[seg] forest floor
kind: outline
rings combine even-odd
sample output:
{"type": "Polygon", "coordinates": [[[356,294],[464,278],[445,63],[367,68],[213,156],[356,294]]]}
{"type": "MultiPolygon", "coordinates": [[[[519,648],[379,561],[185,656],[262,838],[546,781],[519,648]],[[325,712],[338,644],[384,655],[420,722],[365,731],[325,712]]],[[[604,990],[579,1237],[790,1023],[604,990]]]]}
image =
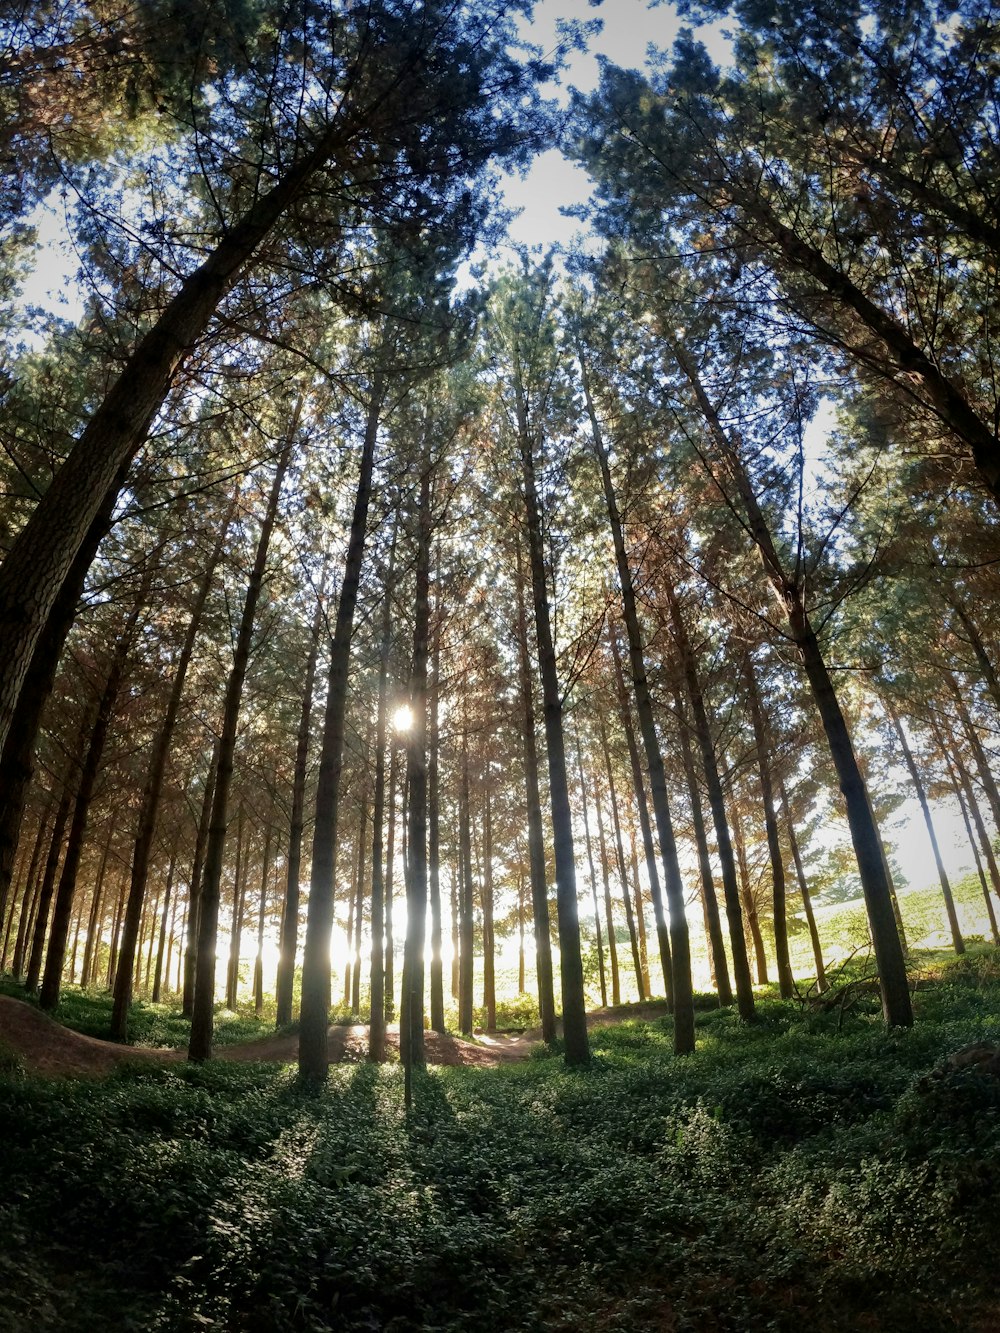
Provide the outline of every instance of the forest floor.
{"type": "Polygon", "coordinates": [[[21,1000],[0,1000],[0,1333],[480,1333],[816,1333],[1000,1333],[1000,1229],[1000,951],[977,945],[959,960],[917,959],[911,975],[916,1022],[911,1030],[886,1030],[867,976],[844,977],[843,1002],[783,1001],[761,990],[753,1024],[699,996],[696,1052],[677,1058],[662,1003],[592,1013],[590,1066],[573,1070],[532,1031],[465,1042],[428,1036],[428,1052],[460,1065],[417,1071],[408,1106],[398,1060],[375,1066],[365,1059],[366,1027],[333,1027],[335,1062],[323,1087],[302,1087],[294,1072],[295,1034],[267,1034],[245,1014],[216,1013],[217,1058],[196,1066],[183,1059],[187,1025],[170,1006],[136,1005],[133,1048],[96,1040],[108,1028],[108,998],[69,990],[55,1022],[21,1000]]]}

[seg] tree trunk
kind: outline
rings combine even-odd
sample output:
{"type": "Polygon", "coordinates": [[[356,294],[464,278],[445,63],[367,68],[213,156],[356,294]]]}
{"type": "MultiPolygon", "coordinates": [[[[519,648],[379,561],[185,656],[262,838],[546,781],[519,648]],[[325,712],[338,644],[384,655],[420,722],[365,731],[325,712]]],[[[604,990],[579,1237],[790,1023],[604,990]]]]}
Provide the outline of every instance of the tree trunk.
{"type": "Polygon", "coordinates": [[[35,746],[45,705],[50,696],[64,645],[75,618],[87,575],[101,541],[111,528],[116,499],[128,471],[123,469],[104,498],[53,604],[34,649],[26,676],[18,698],[0,760],[0,918],[7,898],[11,872],[20,834],[25,801],[33,771],[35,746]]]}
{"type": "MultiPolygon", "coordinates": [[[[442,912],[440,882],[440,845],[439,714],[441,663],[441,616],[440,593],[436,592],[432,636],[432,664],[429,709],[428,768],[428,841],[431,942],[429,978],[430,984],[430,1027],[434,1031],[442,1034],[445,1030],[443,962],[442,957],[442,912]]],[[[440,567],[439,550],[435,562],[440,567]]]]}
{"type": "MultiPolygon", "coordinates": [[[[31,912],[32,899],[39,884],[39,864],[45,843],[45,835],[48,831],[48,819],[51,808],[46,805],[40,819],[28,866],[20,896],[20,909],[17,915],[17,930],[11,968],[14,977],[20,981],[24,955],[24,940],[31,912]]],[[[4,949],[3,958],[0,962],[0,972],[7,970],[7,952],[13,926],[13,915],[18,902],[13,901],[7,916],[7,929],[4,934],[4,949]]]]}
{"type": "MultiPolygon", "coordinates": [[[[385,1059],[386,1031],[385,898],[386,879],[383,860],[385,852],[386,784],[385,757],[388,728],[388,678],[392,641],[392,599],[395,588],[395,557],[397,525],[394,521],[387,569],[384,581],[379,654],[378,696],[376,725],[372,833],[372,870],[369,1059],[379,1064],[385,1059]]],[[[389,800],[394,801],[394,788],[389,800]]],[[[391,826],[392,812],[390,808],[389,817],[391,826]]]]}
{"type": "Polygon", "coordinates": [[[592,396],[585,360],[578,344],[578,353],[595,454],[600,467],[607,511],[613,538],[624,622],[629,644],[629,657],[636,708],[650,782],[650,789],[663,863],[669,919],[675,1054],[691,1053],[695,1046],[693,988],[691,974],[690,944],[680,867],[667,794],[665,776],[646,671],[645,658],[633,580],[625,543],[624,530],[611,478],[607,452],[592,396]]]}
{"type": "Polygon", "coordinates": [[[217,770],[200,897],[194,999],[188,1055],[193,1062],[211,1058],[214,1018],[216,953],[221,879],[229,813],[229,796],[233,774],[238,724],[245,678],[250,656],[257,606],[266,571],[269,544],[276,519],[282,484],[290,461],[294,439],[290,431],[277,465],[257,545],[254,564],[247,587],[231,672],[227,684],[219,744],[217,770]]]}
{"type": "Polygon", "coordinates": [[[487,1033],[495,1032],[497,1024],[496,1007],[494,917],[494,890],[492,860],[493,853],[492,818],[489,779],[487,779],[484,794],[484,818],[483,833],[484,845],[482,889],[483,937],[483,991],[487,1033]]]}
{"type": "Polygon", "coordinates": [[[590,1059],[577,902],[575,858],[564,745],[562,700],[550,619],[545,556],[535,472],[534,450],[522,385],[515,380],[518,446],[520,450],[528,548],[545,727],[556,876],[556,893],[565,1052],[566,1065],[583,1065],[590,1059]]]}
{"type": "Polygon", "coordinates": [[[693,831],[698,862],[712,974],[721,1007],[730,1007],[734,999],[725,947],[720,911],[713,876],[700,789],[690,742],[690,728],[680,688],[674,688],[674,705],[677,718],[680,749],[691,809],[693,831]]]}
{"type": "Polygon", "coordinates": [[[773,881],[773,924],[780,997],[790,999],[795,991],[789,952],[786,907],[786,883],[776,814],[771,766],[771,748],[770,731],[761,699],[751,658],[748,651],[743,657],[743,675],[752,721],[765,822],[765,828],[773,881]]]}
{"type": "MultiPolygon", "coordinates": [[[[70,769],[65,778],[62,796],[57,811],[51,841],[39,892],[31,936],[31,946],[26,970],[25,988],[29,994],[34,994],[38,986],[49,914],[60,856],[63,848],[63,839],[73,801],[73,790],[70,769]]],[[[82,733],[75,752],[79,753],[85,733],[82,733]]]]}
{"type": "Polygon", "coordinates": [[[153,744],[144,786],[135,840],[129,893],[125,913],[120,963],[116,976],[114,1002],[110,1027],[112,1040],[126,1040],[129,1006],[131,1002],[135,953],[146,888],[149,863],[157,826],[164,779],[174,732],[182,701],[187,674],[209,594],[237,506],[235,494],[228,507],[195,595],[163,720],[153,744]]]}
{"type": "Polygon", "coordinates": [[[934,857],[947,915],[954,949],[958,956],[965,952],[965,944],[961,932],[952,890],[946,873],[924,786],[915,762],[899,716],[889,700],[884,697],[883,702],[899,741],[905,764],[916,793],[934,857]]]}
{"type": "Polygon", "coordinates": [[[280,930],[279,953],[276,983],[276,1027],[283,1027],[292,1022],[294,977],[298,935],[302,841],[312,705],[320,641],[325,617],[325,602],[321,592],[318,598],[311,634],[297,730],[288,846],[285,897],[280,930]]]}
{"type": "Polygon", "coordinates": [[[617,1006],[621,1004],[620,972],[617,951],[617,943],[610,886],[609,859],[607,848],[601,800],[600,786],[595,783],[594,791],[595,801],[595,815],[598,833],[598,841],[602,875],[611,985],[612,1005],[617,1006]]]}
{"type": "Polygon", "coordinates": [[[786,829],[799,889],[808,926],[816,970],[818,991],[822,992],[827,989],[827,982],[821,944],[811,898],[808,882],[805,875],[798,842],[791,813],[786,789],[783,780],[780,785],[780,797],[786,829]]]}
{"type": "Polygon", "coordinates": [[[352,1014],[360,1014],[361,947],[363,930],[365,892],[365,875],[368,808],[367,783],[362,788],[357,853],[357,864],[354,935],[352,949],[353,976],[350,1001],[352,1014]]]}
{"type": "Polygon", "coordinates": [[[365,545],[378,426],[385,394],[385,381],[381,372],[376,372],[370,392],[357,488],[330,659],[323,736],[317,788],[309,897],[303,959],[299,1046],[299,1075],[304,1081],[324,1082],[328,1071],[328,1034],[330,999],[330,950],[334,913],[334,862],[340,810],[340,778],[342,773],[351,642],[365,545]]]}
{"type": "Polygon", "coordinates": [[[602,1007],[608,1007],[607,983],[599,904],[590,827],[587,788],[584,774],[578,729],[575,735],[575,745],[583,815],[586,851],[588,863],[589,877],[593,902],[602,1007]]]}
{"type": "Polygon", "coordinates": [[[227,1009],[236,1010],[239,973],[239,967],[242,931],[248,877],[249,851],[247,846],[244,808],[241,801],[237,821],[237,840],[230,933],[230,943],[226,974],[225,1000],[227,1009]]]}
{"type": "Polygon", "coordinates": [[[556,1029],[550,925],[535,722],[534,696],[528,637],[524,584],[520,547],[516,551],[515,592],[517,601],[516,623],[521,701],[521,729],[530,879],[539,1007],[543,1041],[550,1044],[556,1039],[556,1029]]]}
{"type": "Polygon", "coordinates": [[[399,751],[393,742],[390,749],[390,775],[388,805],[388,819],[385,884],[385,950],[384,959],[385,987],[385,1017],[387,1023],[393,1021],[395,1014],[394,989],[394,961],[393,912],[395,857],[396,802],[399,767],[399,751]]]}
{"type": "MultiPolygon", "coordinates": [[[[961,791],[964,791],[966,807],[974,822],[982,854],[986,862],[994,894],[1000,901],[1000,870],[977,802],[968,770],[956,750],[952,757],[961,791]]],[[[992,927],[996,919],[992,900],[987,891],[987,905],[992,927]]]]}
{"type": "Polygon", "coordinates": [[[416,557],[413,647],[410,678],[410,706],[412,721],[407,750],[407,783],[409,814],[406,879],[407,923],[404,951],[400,1024],[400,1052],[404,1070],[406,1107],[412,1104],[412,1069],[424,1065],[424,957],[428,888],[427,883],[427,698],[431,513],[431,464],[427,461],[421,478],[416,557]]]}
{"type": "Polygon", "coordinates": [[[459,845],[460,853],[459,908],[459,972],[458,1025],[460,1033],[471,1034],[473,1025],[474,991],[474,903],[471,843],[471,822],[468,741],[463,717],[459,806],[459,845]]]}
{"type": "Polygon", "coordinates": [[[707,714],[692,650],[677,598],[672,587],[667,586],[667,595],[675,638],[700,751],[721,869],[726,913],[736,990],[738,1014],[746,1022],[755,1018],[753,987],[744,933],[744,925],[735,860],[721,781],[707,714]]]}
{"type": "Polygon", "coordinates": [[[632,881],[635,897],[634,901],[636,925],[643,982],[643,992],[646,997],[651,996],[648,956],[647,928],[645,914],[645,904],[643,898],[640,878],[636,832],[634,823],[629,830],[630,848],[630,863],[632,874],[632,881]]]}
{"type": "Polygon", "coordinates": [[[190,1018],[193,1013],[200,912],[200,893],[205,850],[207,845],[219,758],[219,744],[218,739],[214,746],[205,784],[188,889],[188,909],[185,933],[185,944],[183,970],[182,1011],[184,1017],[190,1018]]]}
{"type": "Polygon", "coordinates": [[[631,714],[617,638],[612,632],[609,636],[611,643],[619,708],[629,753],[633,783],[653,907],[665,994],[669,1009],[673,1009],[673,983],[668,924],[664,910],[660,881],[640,757],[631,714]]]}
{"type": "MultiPolygon", "coordinates": [[[[23,968],[23,963],[28,924],[32,919],[33,905],[40,887],[39,866],[46,843],[51,805],[47,804],[41,816],[23,889],[12,963],[12,974],[16,980],[20,980],[23,968]]],[[[6,970],[7,939],[5,938],[3,964],[0,970],[6,970]]],[[[13,915],[13,908],[8,918],[8,937],[10,932],[13,915]]]]}
{"type": "Polygon", "coordinates": [[[750,880],[748,860],[740,813],[733,795],[730,801],[730,823],[736,855],[744,914],[753,950],[758,984],[765,985],[769,984],[767,957],[759,920],[759,915],[750,880]]]}
{"type": "Polygon", "coordinates": [[[262,862],[261,885],[257,929],[257,939],[253,983],[255,1015],[258,1019],[262,1017],[264,1004],[263,977],[263,950],[265,933],[267,902],[267,892],[271,869],[271,857],[273,830],[269,820],[265,826],[265,838],[262,862]]]}
{"type": "Polygon", "coordinates": [[[156,961],[151,998],[152,1004],[160,1003],[169,925],[169,915],[173,900],[172,893],[177,854],[175,846],[171,851],[165,885],[159,933],[156,951],[156,961]]]}
{"type": "Polygon", "coordinates": [[[729,440],[699,378],[696,368],[683,347],[673,346],[674,355],[689,381],[712,437],[728,469],[767,576],[784,607],[790,631],[819,712],[847,808],[847,816],[859,868],[878,969],[884,1019],[889,1026],[911,1026],[913,1019],[903,948],[894,913],[893,895],[877,826],[843,712],[808,616],[800,586],[786,575],[738,451],[729,440]]]}
{"type": "Polygon", "coordinates": [[[612,819],[612,830],[615,841],[616,862],[621,886],[639,1001],[644,1001],[646,997],[636,926],[630,894],[621,828],[621,824],[605,721],[602,714],[599,720],[599,732],[605,765],[612,819]]]}
{"type": "Polygon", "coordinates": [[[968,711],[960,687],[952,674],[946,672],[945,679],[955,701],[983,788],[993,816],[995,826],[1000,830],[1000,792],[993,777],[991,766],[984,749],[976,727],[968,711]]]}

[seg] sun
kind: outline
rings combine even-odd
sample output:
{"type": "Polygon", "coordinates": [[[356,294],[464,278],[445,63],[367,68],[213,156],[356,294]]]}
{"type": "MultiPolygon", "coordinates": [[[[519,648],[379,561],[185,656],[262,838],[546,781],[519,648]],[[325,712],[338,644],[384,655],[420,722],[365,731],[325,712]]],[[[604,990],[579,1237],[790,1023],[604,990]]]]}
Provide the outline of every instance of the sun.
{"type": "Polygon", "coordinates": [[[413,715],[412,710],[409,705],[404,704],[397,708],[393,714],[392,721],[393,729],[398,733],[406,733],[413,727],[413,715]]]}

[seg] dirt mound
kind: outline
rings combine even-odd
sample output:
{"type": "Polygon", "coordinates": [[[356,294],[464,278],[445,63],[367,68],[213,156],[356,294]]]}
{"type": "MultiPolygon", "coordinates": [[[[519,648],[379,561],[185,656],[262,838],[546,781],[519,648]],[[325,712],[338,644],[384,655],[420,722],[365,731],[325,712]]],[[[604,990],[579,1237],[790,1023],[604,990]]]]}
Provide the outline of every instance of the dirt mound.
{"type": "MultiPolygon", "coordinates": [[[[109,1074],[121,1061],[180,1062],[185,1058],[182,1051],[125,1046],[84,1035],[62,1026],[33,1006],[16,998],[0,996],[0,1044],[14,1053],[30,1073],[53,1077],[100,1077],[109,1074]]],[[[526,1059],[534,1042],[523,1038],[486,1037],[482,1044],[425,1032],[425,1053],[428,1064],[494,1066],[526,1059]]],[[[298,1036],[277,1034],[217,1049],[217,1059],[240,1062],[296,1062],[298,1036]]],[[[367,1057],[368,1027],[363,1025],[330,1027],[328,1050],[331,1063],[364,1061],[367,1057]]],[[[399,1039],[398,1026],[391,1026],[387,1035],[387,1044],[398,1051],[399,1039]]]]}
{"type": "Polygon", "coordinates": [[[181,1057],[179,1052],[121,1045],[80,1034],[61,1025],[32,1005],[12,997],[0,996],[0,1044],[12,1051],[30,1072],[48,1076],[99,1077],[107,1074],[123,1061],[178,1061],[181,1057]]]}

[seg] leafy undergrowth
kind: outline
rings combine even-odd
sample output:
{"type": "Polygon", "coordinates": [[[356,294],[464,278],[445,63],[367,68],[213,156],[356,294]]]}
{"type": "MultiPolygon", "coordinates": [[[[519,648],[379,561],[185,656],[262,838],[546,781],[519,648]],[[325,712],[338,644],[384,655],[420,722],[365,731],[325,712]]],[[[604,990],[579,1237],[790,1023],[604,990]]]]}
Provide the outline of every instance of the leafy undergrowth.
{"type": "Polygon", "coordinates": [[[998,1327],[996,1198],[1000,1182],[1000,1079],[974,1065],[947,1071],[942,1057],[973,1041],[1000,1040],[1000,954],[984,951],[920,982],[914,1030],[887,1033],[866,1000],[843,1014],[808,1014],[776,1001],[762,1002],[760,1022],[744,1027],[729,1012],[699,1014],[699,1049],[692,1058],[675,1059],[665,1023],[627,1023],[595,1032],[593,1066],[576,1073],[550,1057],[496,1070],[438,1069],[417,1080],[415,1111],[405,1116],[399,1067],[338,1066],[321,1097],[300,1092],[288,1068],[224,1064],[123,1070],[103,1083],[41,1083],[8,1076],[0,1085],[0,1288],[11,1294],[0,1308],[0,1328],[78,1333],[104,1327],[143,1330],[244,1330],[248,1333],[334,1330],[663,1330],[690,1333],[936,1329],[986,1330],[998,1327]]]}

